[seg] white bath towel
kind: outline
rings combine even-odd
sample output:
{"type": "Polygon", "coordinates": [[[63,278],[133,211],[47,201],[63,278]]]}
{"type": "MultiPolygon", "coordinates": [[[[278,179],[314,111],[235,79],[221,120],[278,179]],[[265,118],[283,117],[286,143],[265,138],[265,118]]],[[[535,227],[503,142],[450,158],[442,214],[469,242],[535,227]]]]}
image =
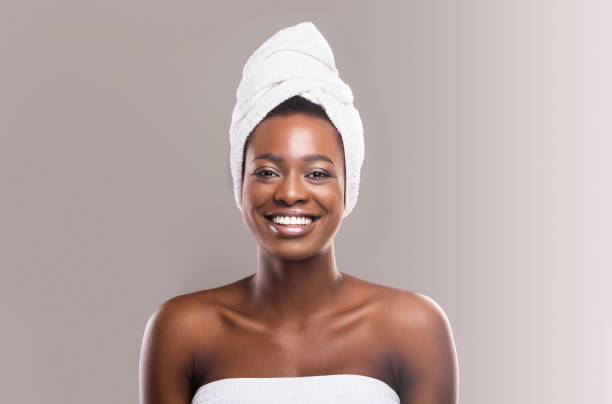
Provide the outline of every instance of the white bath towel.
{"type": "Polygon", "coordinates": [[[241,176],[243,151],[247,137],[268,112],[287,99],[299,95],[323,107],[327,114],[342,136],[345,153],[346,177],[346,203],[343,218],[353,210],[358,198],[361,168],[364,160],[364,150],[363,127],[359,112],[353,105],[353,94],[349,86],[340,79],[332,51],[328,43],[312,22],[304,22],[280,30],[264,42],[248,59],[243,69],[242,79],[237,90],[237,100],[233,111],[230,129],[230,164],[237,206],[241,211],[242,180],[241,176]]]}
{"type": "Polygon", "coordinates": [[[341,404],[400,404],[400,397],[392,387],[382,380],[368,376],[356,374],[334,374],[330,375],[306,376],[299,377],[231,378],[217,380],[203,385],[197,390],[192,399],[191,404],[341,404]]]}

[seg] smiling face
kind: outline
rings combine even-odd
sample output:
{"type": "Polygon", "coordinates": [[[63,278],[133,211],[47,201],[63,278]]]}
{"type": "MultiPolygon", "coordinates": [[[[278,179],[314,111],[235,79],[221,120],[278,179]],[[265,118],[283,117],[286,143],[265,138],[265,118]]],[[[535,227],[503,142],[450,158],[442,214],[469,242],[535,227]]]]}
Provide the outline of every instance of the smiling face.
{"type": "Polygon", "coordinates": [[[245,156],[245,167],[242,194],[242,213],[245,224],[260,246],[271,255],[287,260],[301,260],[320,253],[330,247],[342,221],[344,209],[344,154],[335,128],[325,120],[304,114],[292,114],[285,116],[276,116],[265,119],[252,132],[245,156]],[[286,217],[297,216],[293,222],[286,222],[286,217]]]}

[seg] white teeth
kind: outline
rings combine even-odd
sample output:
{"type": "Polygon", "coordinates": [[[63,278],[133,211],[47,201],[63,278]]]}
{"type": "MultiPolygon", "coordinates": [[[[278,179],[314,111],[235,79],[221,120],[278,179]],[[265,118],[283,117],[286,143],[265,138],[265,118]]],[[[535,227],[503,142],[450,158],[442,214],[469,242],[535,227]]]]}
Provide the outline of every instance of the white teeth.
{"type": "Polygon", "coordinates": [[[312,219],[308,217],[285,216],[273,216],[272,221],[277,224],[288,225],[301,225],[303,226],[311,223],[312,219]]]}

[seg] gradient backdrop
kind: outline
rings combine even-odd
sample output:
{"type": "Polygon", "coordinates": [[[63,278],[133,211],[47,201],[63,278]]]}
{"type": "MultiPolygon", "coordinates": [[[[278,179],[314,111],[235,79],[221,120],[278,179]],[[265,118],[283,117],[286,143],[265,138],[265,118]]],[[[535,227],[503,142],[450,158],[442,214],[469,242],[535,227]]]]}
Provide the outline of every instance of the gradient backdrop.
{"type": "Polygon", "coordinates": [[[352,87],[364,123],[366,148],[360,200],[336,237],[339,270],[371,281],[427,294],[440,304],[451,322],[459,359],[460,402],[474,404],[611,403],[612,359],[612,214],[612,6],[609,1],[551,0],[493,0],[379,2],[331,1],[280,2],[40,1],[3,1],[0,13],[0,197],[1,395],[5,403],[136,403],[138,399],[138,362],[145,322],[162,302],[176,295],[229,283],[255,272],[255,246],[233,201],[228,162],[228,129],[242,67],[255,48],[279,29],[304,21],[313,21],[331,44],[341,76],[352,87]]]}

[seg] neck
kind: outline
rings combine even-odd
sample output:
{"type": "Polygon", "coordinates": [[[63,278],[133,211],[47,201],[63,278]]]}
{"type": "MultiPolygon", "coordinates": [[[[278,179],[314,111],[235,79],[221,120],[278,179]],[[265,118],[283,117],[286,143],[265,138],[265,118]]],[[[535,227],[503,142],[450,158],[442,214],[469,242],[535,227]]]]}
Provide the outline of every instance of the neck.
{"type": "Polygon", "coordinates": [[[271,323],[289,323],[302,324],[329,311],[333,303],[339,297],[345,276],[336,267],[333,241],[329,247],[318,254],[303,260],[286,260],[267,254],[264,249],[258,248],[258,272],[250,278],[251,306],[271,323]]]}

